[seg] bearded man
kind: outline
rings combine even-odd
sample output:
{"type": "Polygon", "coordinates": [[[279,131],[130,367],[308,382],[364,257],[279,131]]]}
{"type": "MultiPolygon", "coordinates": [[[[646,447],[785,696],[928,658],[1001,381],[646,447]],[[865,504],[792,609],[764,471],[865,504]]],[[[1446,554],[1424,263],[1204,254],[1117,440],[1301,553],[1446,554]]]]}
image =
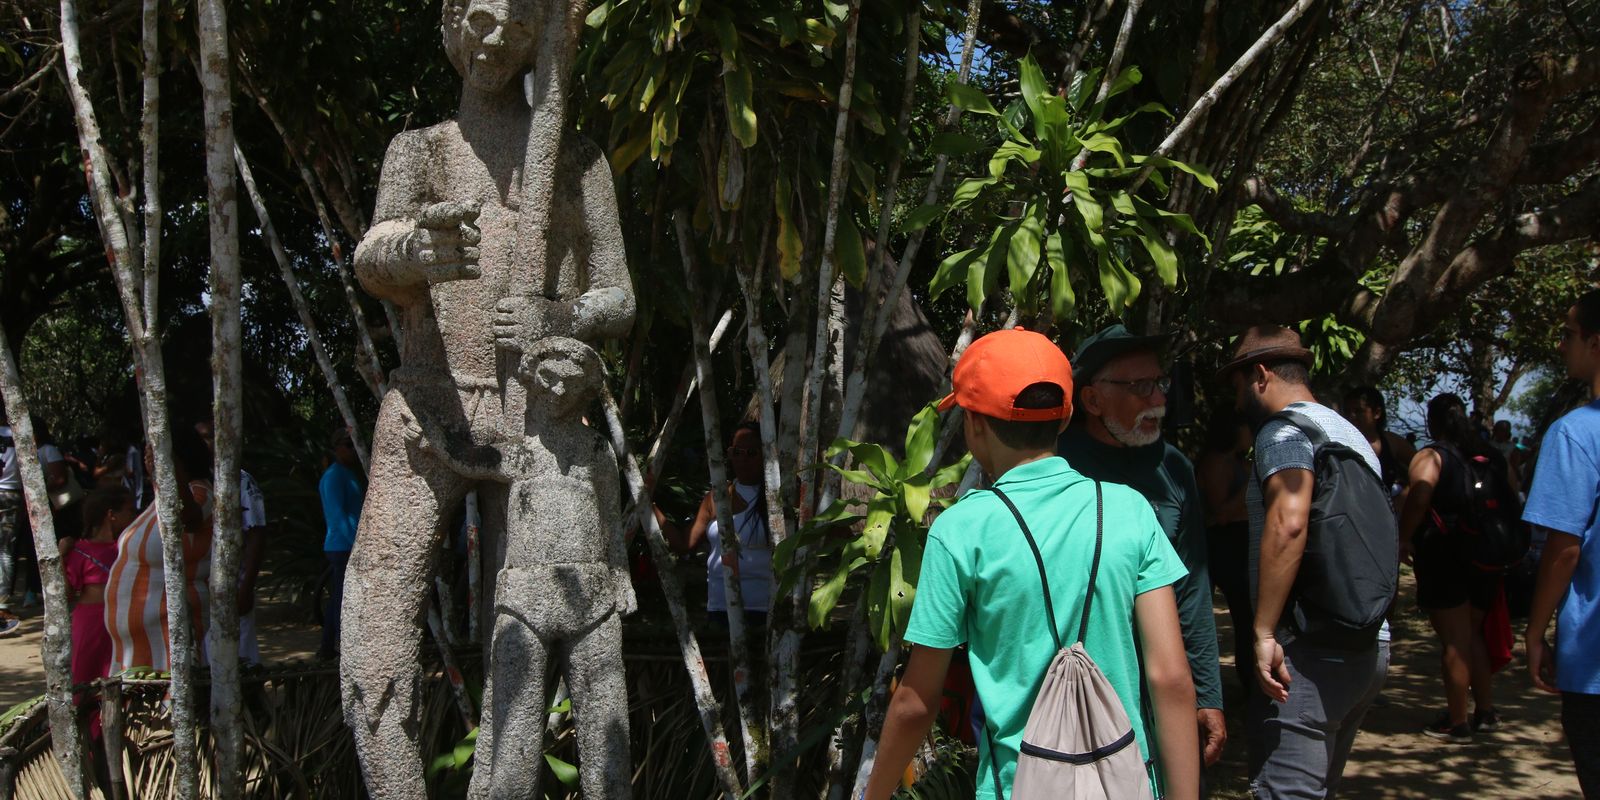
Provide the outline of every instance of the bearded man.
{"type": "Polygon", "coordinates": [[[1227,738],[1223,710],[1218,647],[1214,622],[1201,495],[1190,460],[1161,437],[1170,380],[1163,365],[1166,336],[1134,336],[1122,324],[1114,324],[1083,341],[1072,360],[1076,415],[1058,441],[1058,451],[1074,469],[1096,480],[1124,484],[1140,492],[1151,505],[1165,533],[1189,572],[1174,585],[1185,647],[1195,685],[1198,723],[1204,763],[1207,768],[1217,762],[1227,738]]]}

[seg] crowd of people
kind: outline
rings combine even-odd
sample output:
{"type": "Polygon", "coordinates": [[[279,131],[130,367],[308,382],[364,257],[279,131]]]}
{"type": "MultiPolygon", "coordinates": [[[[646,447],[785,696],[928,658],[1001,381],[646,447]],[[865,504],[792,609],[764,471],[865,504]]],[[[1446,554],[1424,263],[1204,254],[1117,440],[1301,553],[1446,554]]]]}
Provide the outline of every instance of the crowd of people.
{"type": "Polygon", "coordinates": [[[1319,402],[1309,385],[1314,356],[1289,328],[1259,327],[1246,331],[1215,378],[1235,399],[1213,419],[1195,466],[1162,436],[1171,342],[1113,326],[1083,341],[1070,359],[1044,336],[1021,330],[996,332],[974,342],[957,365],[944,407],[964,408],[964,437],[989,481],[940,515],[929,532],[905,641],[913,647],[887,715],[865,798],[886,800],[944,706],[953,662],[966,660],[976,692],[969,721],[977,735],[980,798],[1079,796],[1199,797],[1204,773],[1226,742],[1217,636],[1210,607],[1213,586],[1228,604],[1239,681],[1244,684],[1250,791],[1257,798],[1333,797],[1364,716],[1379,698],[1390,663],[1390,617],[1401,603],[1398,564],[1414,566],[1416,598],[1439,640],[1442,711],[1420,732],[1443,743],[1465,743],[1499,728],[1492,679],[1513,658],[1505,576],[1520,564],[1537,563],[1524,644],[1533,686],[1562,695],[1562,726],[1585,798],[1600,798],[1600,559],[1595,551],[1600,482],[1600,290],[1577,299],[1565,321],[1559,351],[1570,377],[1588,385],[1590,402],[1563,415],[1540,440],[1537,456],[1502,423],[1486,427],[1456,394],[1440,393],[1427,404],[1427,445],[1390,431],[1384,397],[1372,387],[1349,392],[1337,409],[1319,402]],[[1102,739],[1062,738],[1068,728],[1104,733],[1102,739]],[[1141,771],[1130,780],[1127,765],[1135,742],[1141,771]]]}
{"type": "MultiPolygon", "coordinates": [[[[1291,329],[1258,326],[1243,334],[1215,377],[1235,401],[1215,414],[1194,463],[1164,436],[1172,340],[1112,325],[1081,342],[1070,358],[1042,335],[1016,328],[983,336],[960,359],[941,409],[962,407],[965,440],[987,481],[938,517],[927,539],[905,641],[913,647],[884,725],[867,798],[887,798],[951,692],[951,665],[964,660],[972,697],[962,720],[979,751],[978,797],[1048,796],[1065,781],[1120,781],[1107,758],[1136,764],[1138,795],[1195,798],[1229,738],[1212,590],[1228,607],[1237,680],[1244,687],[1250,790],[1260,798],[1333,796],[1363,717],[1380,696],[1388,668],[1400,562],[1414,567],[1416,603],[1438,638],[1443,708],[1421,732],[1444,743],[1463,743],[1499,728],[1493,678],[1513,657],[1505,575],[1520,563],[1537,562],[1523,644],[1533,685],[1562,695],[1562,723],[1585,797],[1600,798],[1600,559],[1593,551],[1600,498],[1600,399],[1557,420],[1534,448],[1503,423],[1486,426],[1455,393],[1438,394],[1426,406],[1426,446],[1391,430],[1384,397],[1370,386],[1349,391],[1334,410],[1310,389],[1313,356],[1291,329]],[[1064,726],[1117,734],[1083,752],[1061,752],[1044,743],[1064,726]]],[[[77,458],[35,427],[72,601],[73,682],[80,685],[130,669],[170,667],[166,569],[154,492],[152,451],[109,436],[77,458]]],[[[712,626],[727,628],[727,587],[738,582],[748,624],[762,628],[774,594],[758,428],[752,423],[736,428],[727,447],[730,482],[708,494],[683,528],[657,512],[668,540],[677,550],[708,549],[707,610],[712,626]],[[716,492],[729,501],[737,558],[717,520],[716,492]]],[[[208,648],[214,479],[210,423],[174,427],[171,439],[191,622],[202,660],[208,648]]],[[[338,658],[341,592],[365,494],[365,475],[348,429],[335,430],[321,481],[328,600],[319,657],[338,658]]],[[[0,425],[0,637],[17,633],[12,597],[34,605],[40,596],[12,431],[0,425]]],[[[269,529],[263,493],[251,474],[241,471],[240,659],[259,664],[254,595],[269,529]]],[[[1569,373],[1600,398],[1600,290],[1579,297],[1564,323],[1560,352],[1569,373]]]]}

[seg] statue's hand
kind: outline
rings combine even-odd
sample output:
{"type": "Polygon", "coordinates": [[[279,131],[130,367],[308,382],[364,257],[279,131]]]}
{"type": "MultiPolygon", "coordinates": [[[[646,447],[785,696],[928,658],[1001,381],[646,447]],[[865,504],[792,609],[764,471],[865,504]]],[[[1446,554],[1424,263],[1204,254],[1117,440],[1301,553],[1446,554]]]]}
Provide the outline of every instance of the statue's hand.
{"type": "Polygon", "coordinates": [[[481,241],[481,233],[476,223],[479,215],[478,203],[443,202],[428,205],[422,210],[408,244],[412,255],[425,271],[428,282],[433,283],[477,278],[480,274],[478,245],[481,241]]]}
{"type": "Polygon", "coordinates": [[[433,452],[434,448],[433,444],[426,436],[420,423],[409,411],[402,410],[399,415],[404,437],[407,443],[422,452],[433,452]]]}
{"type": "Polygon", "coordinates": [[[567,335],[571,325],[571,304],[560,301],[553,301],[538,297],[512,296],[497,301],[493,322],[495,340],[498,348],[516,354],[523,353],[532,342],[549,335],[567,335]]]}

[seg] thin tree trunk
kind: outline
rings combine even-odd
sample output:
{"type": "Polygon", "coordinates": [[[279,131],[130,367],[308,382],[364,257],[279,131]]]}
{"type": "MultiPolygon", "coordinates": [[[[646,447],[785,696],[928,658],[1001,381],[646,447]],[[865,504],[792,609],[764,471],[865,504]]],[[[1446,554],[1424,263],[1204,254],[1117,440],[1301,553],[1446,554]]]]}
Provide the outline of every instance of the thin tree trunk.
{"type": "MultiPolygon", "coordinates": [[[[735,526],[728,493],[731,488],[723,452],[724,443],[704,310],[691,309],[691,322],[703,428],[711,490],[720,536],[720,547],[724,562],[738,563],[742,544],[735,526]]],[[[741,582],[733,568],[725,568],[723,572],[727,609],[734,688],[744,744],[747,780],[757,780],[768,759],[765,732],[751,700],[751,675],[741,582]]],[[[691,295],[703,297],[707,294],[693,249],[692,233],[683,212],[674,213],[674,221],[691,295]]]]}
{"type": "Polygon", "coordinates": [[[300,320],[314,355],[346,427],[350,430],[354,445],[364,469],[368,466],[368,451],[357,420],[321,337],[317,326],[271,218],[264,200],[258,189],[248,162],[236,143],[234,152],[241,178],[259,222],[262,236],[267,242],[300,320]]]}
{"type": "Polygon", "coordinates": [[[243,795],[243,739],[238,649],[239,629],[237,596],[242,528],[240,505],[240,454],[242,434],[241,283],[235,174],[236,169],[227,16],[222,0],[201,0],[199,8],[199,75],[203,98],[210,249],[210,300],[212,323],[212,344],[215,508],[210,577],[211,619],[207,637],[211,677],[210,726],[216,749],[214,777],[217,798],[235,800],[243,795]]]}
{"type": "MultiPolygon", "coordinates": [[[[155,308],[153,300],[159,271],[143,271],[135,237],[122,220],[111,181],[112,162],[104,146],[95,111],[82,79],[83,67],[76,0],[61,0],[60,26],[67,85],[84,162],[91,204],[108,254],[132,343],[147,433],[153,455],[157,513],[162,536],[170,645],[174,772],[177,796],[186,800],[198,798],[197,759],[193,697],[194,641],[185,583],[179,491],[173,467],[163,359],[156,316],[146,317],[144,307],[155,308]]],[[[146,102],[143,132],[154,132],[155,103],[146,102]]],[[[160,236],[159,223],[147,231],[146,247],[160,236]]],[[[157,151],[156,141],[145,141],[143,150],[148,158],[157,151]]],[[[155,196],[144,198],[147,211],[160,208],[155,196]]],[[[149,163],[145,164],[145,174],[156,174],[149,163]]]]}
{"type": "Polygon", "coordinates": [[[144,276],[142,297],[144,320],[158,320],[159,276],[162,212],[159,188],[159,122],[160,88],[159,12],[161,0],[142,0],[142,72],[143,98],[141,112],[141,138],[143,193],[143,264],[144,276]]]}
{"type": "Polygon", "coordinates": [[[612,444],[645,531],[672,619],[696,705],[707,740],[713,765],[722,787],[722,796],[727,800],[737,800],[745,794],[733,764],[727,739],[722,728],[720,707],[716,700],[700,647],[689,623],[682,585],[677,575],[671,552],[657,523],[646,493],[646,483],[637,463],[628,452],[620,416],[614,399],[607,390],[602,397],[612,444]]]}
{"type": "Polygon", "coordinates": [[[1075,40],[1059,83],[1059,93],[1070,91],[1072,82],[1076,76],[1083,57],[1091,45],[1098,31],[1099,25],[1115,5],[1116,0],[1105,0],[1095,3],[1092,13],[1085,10],[1075,33],[1075,40]]]}
{"type": "MultiPolygon", "coordinates": [[[[74,796],[81,799],[87,798],[88,775],[83,754],[83,740],[77,728],[71,677],[71,617],[68,608],[68,594],[51,513],[49,494],[38,458],[35,436],[26,397],[4,328],[0,325],[0,392],[9,421],[28,517],[32,527],[37,563],[42,581],[44,612],[43,660],[53,750],[74,796]]],[[[9,593],[10,586],[0,587],[0,593],[9,593]]]]}
{"type": "MultiPolygon", "coordinates": [[[[836,120],[817,292],[816,323],[814,334],[810,372],[806,384],[806,400],[809,416],[802,425],[797,469],[806,469],[817,460],[820,435],[826,418],[822,390],[830,334],[829,318],[833,311],[834,284],[838,279],[834,251],[841,206],[846,188],[846,172],[848,165],[847,142],[853,93],[859,24],[861,15],[860,0],[851,0],[845,32],[845,62],[839,94],[839,109],[836,120]]],[[[819,474],[805,483],[800,505],[800,517],[803,523],[820,510],[816,504],[819,485],[830,483],[827,475],[819,474]]]]}
{"type": "MultiPolygon", "coordinates": [[[[1119,74],[1137,15],[1144,0],[1129,0],[1110,58],[1102,75],[1102,79],[1094,101],[1098,103],[1106,99],[1112,86],[1119,74]]],[[[1087,147],[1080,149],[1071,166],[1072,171],[1081,170],[1089,157],[1090,152],[1087,147]]]]}
{"type": "Polygon", "coordinates": [[[110,785],[110,800],[127,800],[128,794],[123,766],[124,756],[123,727],[124,723],[122,686],[120,677],[113,676],[99,680],[101,691],[101,720],[103,735],[104,753],[110,785]]]}
{"type": "MultiPolygon", "coordinates": [[[[1297,0],[1277,22],[1267,28],[1250,48],[1246,50],[1224,74],[1218,78],[1190,109],[1155,150],[1152,156],[1167,156],[1200,121],[1223,93],[1264,53],[1277,43],[1306,10],[1319,0],[1297,0]]],[[[1156,163],[1147,163],[1137,176],[1127,191],[1129,195],[1135,194],[1155,168],[1156,163]]]]}
{"type": "Polygon", "coordinates": [[[864,716],[867,735],[861,751],[854,788],[850,797],[859,797],[864,793],[874,765],[879,736],[883,727],[889,696],[889,683],[899,660],[901,643],[897,635],[879,660],[872,685],[874,693],[869,700],[864,716]]]}
{"type": "MultiPolygon", "coordinates": [[[[848,788],[846,781],[853,765],[847,753],[846,742],[855,742],[864,731],[862,727],[865,719],[864,713],[851,713],[842,719],[831,740],[828,755],[828,773],[824,790],[827,800],[844,800],[844,793],[848,788]]],[[[849,643],[841,685],[848,697],[861,682],[865,661],[871,649],[871,636],[866,623],[866,603],[856,602],[850,626],[849,643]]],[[[854,755],[859,758],[860,753],[858,749],[854,755]]]]}

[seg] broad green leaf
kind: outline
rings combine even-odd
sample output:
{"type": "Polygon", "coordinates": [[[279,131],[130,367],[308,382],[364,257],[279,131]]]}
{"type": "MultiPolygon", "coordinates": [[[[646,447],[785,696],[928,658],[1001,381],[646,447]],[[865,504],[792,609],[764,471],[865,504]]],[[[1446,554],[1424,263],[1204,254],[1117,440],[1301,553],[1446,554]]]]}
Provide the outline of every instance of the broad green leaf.
{"type": "Polygon", "coordinates": [[[861,535],[866,557],[876,559],[881,552],[894,518],[898,511],[898,504],[895,498],[881,493],[868,500],[868,511],[861,535]]]}
{"type": "Polygon", "coordinates": [[[859,443],[840,437],[831,443],[825,454],[830,459],[843,452],[849,452],[857,464],[871,471],[881,479],[888,480],[893,476],[897,465],[892,455],[880,445],[869,443],[859,443]]]}
{"type": "Polygon", "coordinates": [[[1164,285],[1170,288],[1177,285],[1178,261],[1176,253],[1166,240],[1164,233],[1144,217],[1136,217],[1141,232],[1137,237],[1151,257],[1157,273],[1164,285]]]}
{"type": "Polygon", "coordinates": [[[998,112],[984,93],[979,89],[968,84],[953,82],[948,86],[948,92],[951,103],[962,110],[993,116],[1000,116],[998,112]]]}
{"type": "Polygon", "coordinates": [[[1141,114],[1154,112],[1163,114],[1170,119],[1174,116],[1164,105],[1158,102],[1149,102],[1142,105],[1125,115],[1088,126],[1088,130],[1093,133],[1111,133],[1117,130],[1132,118],[1141,114]]]}
{"type": "Polygon", "coordinates": [[[653,135],[654,125],[650,130],[642,131],[626,140],[612,151],[610,161],[614,174],[621,175],[639,158],[651,150],[651,145],[655,140],[653,135]]]}
{"type": "Polygon", "coordinates": [[[1041,249],[1044,232],[1044,206],[1034,203],[1025,208],[1024,215],[1016,231],[1010,238],[1007,255],[1007,270],[1010,290],[1014,301],[1018,306],[1024,305],[1027,293],[1042,256],[1041,249]]]}
{"type": "Polygon", "coordinates": [[[807,610],[807,621],[811,628],[816,629],[822,628],[828,617],[836,606],[853,568],[853,561],[849,556],[849,550],[841,561],[832,575],[813,590],[807,610]]]}
{"type": "Polygon", "coordinates": [[[998,182],[998,178],[994,177],[967,179],[958,184],[952,195],[951,206],[952,210],[961,208],[971,203],[978,198],[984,189],[998,182]]]}
{"type": "Polygon", "coordinates": [[[802,261],[804,245],[790,210],[791,187],[787,175],[780,170],[776,183],[775,208],[778,224],[777,246],[779,253],[779,267],[783,278],[790,281],[795,280],[800,274],[803,267],[802,261]]]}
{"type": "Polygon", "coordinates": [[[944,213],[944,207],[937,204],[926,204],[916,208],[906,216],[901,226],[901,232],[911,232],[925,228],[944,213]]]}
{"type": "Polygon", "coordinates": [[[551,755],[544,753],[544,758],[552,774],[564,785],[568,787],[577,787],[579,779],[579,772],[575,766],[551,755]]]}
{"type": "Polygon", "coordinates": [[[1129,66],[1122,71],[1112,82],[1105,99],[1108,100],[1126,91],[1139,83],[1142,79],[1142,73],[1137,66],[1129,66]]]}
{"type": "MultiPolygon", "coordinates": [[[[1142,199],[1135,197],[1133,202],[1140,216],[1165,220],[1166,224],[1174,226],[1200,238],[1209,251],[1211,242],[1197,227],[1189,215],[1170,211],[1157,207],[1142,199]]],[[[1251,226],[1258,230],[1265,230],[1268,226],[1263,224],[1258,226],[1251,226]]]]}
{"type": "Polygon", "coordinates": [[[869,585],[866,596],[869,612],[869,623],[875,639],[880,649],[886,651],[892,630],[892,611],[890,605],[890,575],[892,558],[879,560],[869,585]]]}
{"type": "Polygon", "coordinates": [[[1141,290],[1141,282],[1107,249],[1098,249],[1099,275],[1101,286],[1107,298],[1108,305],[1114,313],[1118,313],[1136,300],[1141,290]]]}
{"type": "Polygon", "coordinates": [[[1071,319],[1075,306],[1075,294],[1070,281],[1070,275],[1062,233],[1058,230],[1050,233],[1046,240],[1046,256],[1051,268],[1050,299],[1052,315],[1059,322],[1065,322],[1071,319]]]}
{"type": "Polygon", "coordinates": [[[958,252],[947,257],[939,265],[929,287],[930,297],[935,300],[947,290],[961,284],[966,280],[972,262],[976,260],[980,252],[977,247],[958,252]]]}
{"type": "Polygon", "coordinates": [[[603,26],[612,9],[613,5],[612,0],[608,0],[599,4],[585,17],[585,26],[597,29],[603,26]]]}
{"type": "Polygon", "coordinates": [[[884,487],[877,476],[866,470],[853,470],[828,462],[823,462],[822,466],[837,473],[846,481],[859,485],[868,486],[882,490],[884,487]]]}
{"type": "Polygon", "coordinates": [[[659,160],[670,153],[670,149],[678,137],[678,106],[674,103],[662,103],[656,110],[653,118],[651,138],[651,155],[653,160],[659,160]]]}
{"type": "Polygon", "coordinates": [[[887,584],[885,593],[889,614],[888,629],[892,632],[900,629],[902,624],[909,615],[909,602],[908,595],[915,590],[908,587],[905,576],[903,547],[899,546],[897,536],[897,544],[889,555],[887,584]]]}
{"type": "Polygon", "coordinates": [[[905,481],[901,484],[901,493],[906,517],[914,524],[920,526],[929,506],[931,498],[930,477],[919,475],[905,481]]]}
{"type": "Polygon", "coordinates": [[[723,73],[723,81],[725,96],[725,104],[729,126],[735,137],[744,148],[753,147],[757,140],[757,116],[752,105],[753,85],[753,77],[747,65],[741,64],[734,69],[723,73]]]}
{"type": "Polygon", "coordinates": [[[905,442],[905,457],[896,476],[902,479],[923,472],[931,460],[936,443],[941,418],[936,403],[929,403],[915,415],[907,431],[905,442]]]}
{"type": "Polygon", "coordinates": [[[953,157],[961,157],[978,151],[983,148],[983,141],[970,135],[956,132],[943,132],[935,135],[930,145],[931,151],[937,155],[945,155],[953,157]]]}
{"type": "Polygon", "coordinates": [[[1119,166],[1126,166],[1126,160],[1121,143],[1114,137],[1107,134],[1097,134],[1080,139],[1082,147],[1091,151],[1108,153],[1113,156],[1119,166]]]}
{"type": "Polygon", "coordinates": [[[1104,231],[1103,208],[1092,196],[1088,176],[1080,171],[1064,173],[1063,179],[1071,193],[1075,205],[1089,230],[1097,234],[1104,231]]]}
{"type": "Polygon", "coordinates": [[[1068,93],[1068,97],[1074,110],[1081,109],[1084,105],[1093,95],[1098,84],[1100,71],[1099,67],[1088,70],[1081,70],[1075,75],[1068,93]]]}
{"type": "Polygon", "coordinates": [[[940,469],[934,473],[930,485],[930,489],[936,489],[959,482],[964,476],[972,461],[972,456],[970,452],[956,462],[940,469]]]}
{"type": "Polygon", "coordinates": [[[728,65],[737,62],[740,41],[735,23],[731,16],[725,12],[713,14],[710,20],[712,30],[720,48],[724,64],[728,65]]]}
{"type": "Polygon", "coordinates": [[[1182,162],[1162,156],[1135,156],[1130,160],[1137,165],[1154,164],[1158,167],[1167,167],[1174,168],[1194,176],[1199,183],[1215,192],[1219,185],[1204,166],[1182,162]]]}
{"type": "Polygon", "coordinates": [[[1043,74],[1037,62],[1032,56],[1031,52],[1024,56],[1020,63],[1020,86],[1023,99],[1036,119],[1040,119],[1044,115],[1040,99],[1051,94],[1050,86],[1043,74]]]}
{"type": "Polygon", "coordinates": [[[1041,155],[1039,150],[1025,143],[1008,140],[998,147],[989,162],[989,170],[992,177],[998,180],[1005,172],[1006,164],[1013,160],[1020,161],[1025,167],[1038,161],[1041,155]]]}
{"type": "Polygon", "coordinates": [[[834,257],[843,276],[850,285],[858,289],[864,286],[867,275],[867,264],[861,232],[853,219],[841,214],[836,231],[834,257]]]}
{"type": "Polygon", "coordinates": [[[895,552],[899,561],[896,570],[891,572],[891,602],[894,613],[894,629],[902,632],[908,622],[914,601],[920,573],[924,544],[920,537],[907,535],[903,537],[897,537],[895,552]]]}
{"type": "Polygon", "coordinates": [[[992,236],[990,242],[983,255],[970,266],[966,287],[969,305],[975,313],[980,313],[988,295],[998,288],[999,279],[1007,267],[1006,262],[1009,252],[1009,243],[1018,226],[1018,222],[1010,222],[998,228],[992,236]]]}
{"type": "Polygon", "coordinates": [[[809,44],[824,48],[831,46],[838,32],[831,26],[818,19],[808,18],[803,21],[802,39],[809,44]]]}

